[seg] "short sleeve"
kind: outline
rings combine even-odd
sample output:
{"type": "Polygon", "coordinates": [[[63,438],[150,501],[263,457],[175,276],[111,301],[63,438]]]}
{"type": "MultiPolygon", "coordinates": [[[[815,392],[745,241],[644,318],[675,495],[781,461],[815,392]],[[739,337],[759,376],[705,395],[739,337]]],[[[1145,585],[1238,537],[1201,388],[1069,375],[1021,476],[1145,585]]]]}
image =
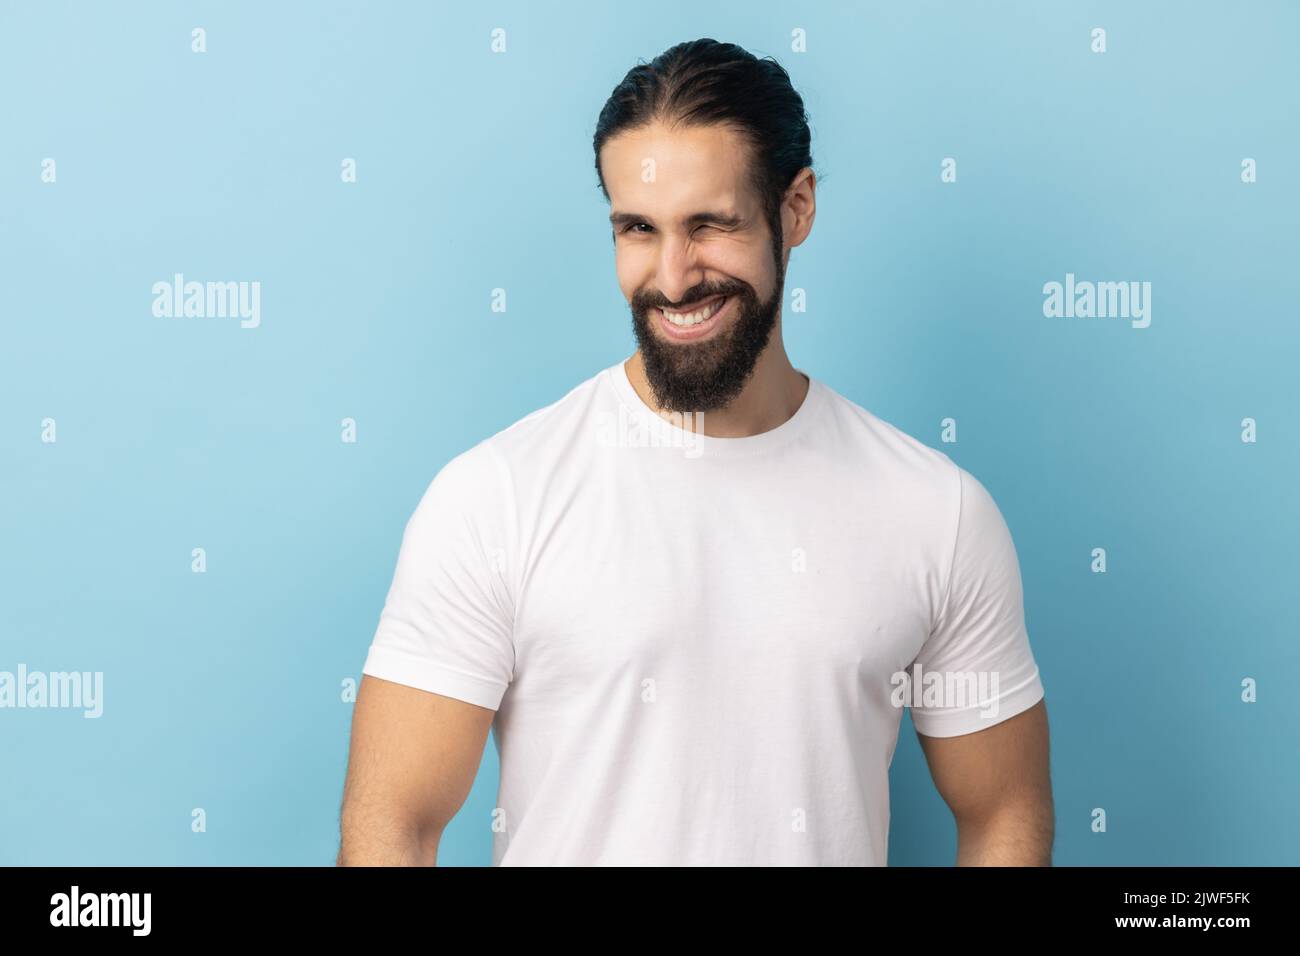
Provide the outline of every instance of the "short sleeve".
{"type": "Polygon", "coordinates": [[[945,595],[930,635],[912,665],[912,722],[918,733],[930,737],[952,737],[986,729],[1031,707],[1045,695],[1029,641],[1024,616],[1022,583],[1017,556],[1008,526],[989,492],[974,476],[957,465],[959,498],[955,538],[945,595]]]}
{"type": "Polygon", "coordinates": [[[486,441],[450,460],[434,477],[405,526],[393,579],[363,669],[362,673],[497,710],[514,673],[513,604],[507,582],[511,493],[505,463],[486,441]]]}

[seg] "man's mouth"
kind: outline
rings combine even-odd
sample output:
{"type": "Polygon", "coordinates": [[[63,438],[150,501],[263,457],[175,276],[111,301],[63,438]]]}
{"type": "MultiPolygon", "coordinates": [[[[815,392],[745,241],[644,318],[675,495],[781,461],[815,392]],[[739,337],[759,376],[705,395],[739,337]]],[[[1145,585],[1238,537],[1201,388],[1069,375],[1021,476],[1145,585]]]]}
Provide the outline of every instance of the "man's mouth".
{"type": "Polygon", "coordinates": [[[713,297],[690,305],[685,310],[673,310],[656,307],[655,311],[659,314],[660,323],[669,336],[675,339],[691,339],[701,337],[717,324],[717,319],[725,310],[733,297],[729,295],[713,297]]]}

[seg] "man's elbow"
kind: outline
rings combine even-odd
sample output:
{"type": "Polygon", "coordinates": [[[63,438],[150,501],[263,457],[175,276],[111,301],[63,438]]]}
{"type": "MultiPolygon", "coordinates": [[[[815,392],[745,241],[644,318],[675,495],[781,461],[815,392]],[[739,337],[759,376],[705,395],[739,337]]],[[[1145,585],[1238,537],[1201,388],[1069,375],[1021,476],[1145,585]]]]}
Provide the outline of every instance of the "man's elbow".
{"type": "Polygon", "coordinates": [[[958,866],[1050,866],[1054,836],[1054,816],[1051,798],[1047,796],[1008,802],[983,813],[956,816],[958,835],[958,866]]]}
{"type": "Polygon", "coordinates": [[[340,848],[335,862],[336,866],[435,866],[442,827],[433,823],[411,820],[397,814],[371,812],[361,814],[343,814],[340,830],[340,848]]]}

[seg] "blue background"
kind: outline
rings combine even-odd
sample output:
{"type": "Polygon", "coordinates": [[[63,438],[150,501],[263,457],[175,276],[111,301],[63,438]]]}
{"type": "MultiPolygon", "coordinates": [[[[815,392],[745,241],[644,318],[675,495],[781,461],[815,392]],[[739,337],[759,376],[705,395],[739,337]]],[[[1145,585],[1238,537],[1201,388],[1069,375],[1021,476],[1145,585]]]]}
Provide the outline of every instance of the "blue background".
{"type": "MultiPolygon", "coordinates": [[[[432,475],[453,455],[562,394],[635,348],[590,154],[596,114],[626,69],[682,40],[711,35],[781,61],[811,113],[819,205],[812,237],[792,255],[786,288],[807,290],[808,312],[786,315],[786,341],[794,364],[970,469],[993,493],[1015,537],[1051,721],[1059,864],[1298,864],[1300,701],[1297,597],[1297,158],[1300,154],[1300,14],[1295,3],[1042,3],[268,4],[246,3],[4,4],[0,9],[0,279],[0,669],[104,671],[104,716],[88,721],[76,710],[0,710],[0,862],[30,864],[332,864],[351,713],[340,686],[359,674],[391,577],[403,526],[432,475]],[[195,280],[261,281],[261,324],[153,317],[151,285],[178,271],[195,280]],[[1066,276],[1152,282],[1152,323],[1044,317],[1042,285],[1066,276]],[[939,182],[942,158],[958,159],[958,182],[939,182]],[[958,420],[958,443],[941,444],[940,421],[958,420]],[[1108,573],[1091,573],[1092,548],[1107,548],[1108,573]],[[1242,158],[1257,159],[1259,182],[1241,183],[1242,158]],[[1240,441],[1242,418],[1258,420],[1258,443],[1240,441]],[[1240,701],[1242,678],[1258,680],[1258,703],[1240,701]],[[193,547],[207,549],[207,573],[190,572],[193,547]],[[357,419],[358,442],[340,441],[342,418],[357,419]],[[190,52],[194,26],[207,29],[207,53],[190,52]],[[507,53],[490,52],[492,28],[507,30],[507,53]],[[793,28],[807,30],[808,53],[790,52],[793,28]],[[43,418],[57,419],[58,443],[40,441],[43,418]],[[1107,833],[1090,831],[1092,808],[1107,810],[1107,833]],[[1089,50],[1095,26],[1107,29],[1107,53],[1089,50]],[[358,182],[340,181],[343,158],[357,159],[358,182]],[[40,182],[44,158],[57,160],[57,184],[40,182]],[[496,287],[508,289],[508,312],[489,309],[496,287]],[[207,832],[191,833],[192,808],[207,811],[207,832]]],[[[956,832],[906,720],[892,772],[891,864],[951,864],[956,832]]],[[[490,744],[471,797],[443,838],[440,864],[489,864],[498,764],[490,744]]]]}

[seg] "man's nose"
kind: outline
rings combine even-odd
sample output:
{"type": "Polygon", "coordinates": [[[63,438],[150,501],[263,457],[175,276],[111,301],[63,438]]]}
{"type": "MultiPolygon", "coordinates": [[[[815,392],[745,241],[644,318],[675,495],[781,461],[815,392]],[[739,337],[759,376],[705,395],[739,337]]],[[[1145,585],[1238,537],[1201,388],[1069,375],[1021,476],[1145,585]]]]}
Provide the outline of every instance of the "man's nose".
{"type": "Polygon", "coordinates": [[[661,245],[657,281],[659,291],[670,303],[685,304],[684,300],[692,288],[700,285],[705,278],[698,248],[685,236],[669,236],[661,245]]]}

